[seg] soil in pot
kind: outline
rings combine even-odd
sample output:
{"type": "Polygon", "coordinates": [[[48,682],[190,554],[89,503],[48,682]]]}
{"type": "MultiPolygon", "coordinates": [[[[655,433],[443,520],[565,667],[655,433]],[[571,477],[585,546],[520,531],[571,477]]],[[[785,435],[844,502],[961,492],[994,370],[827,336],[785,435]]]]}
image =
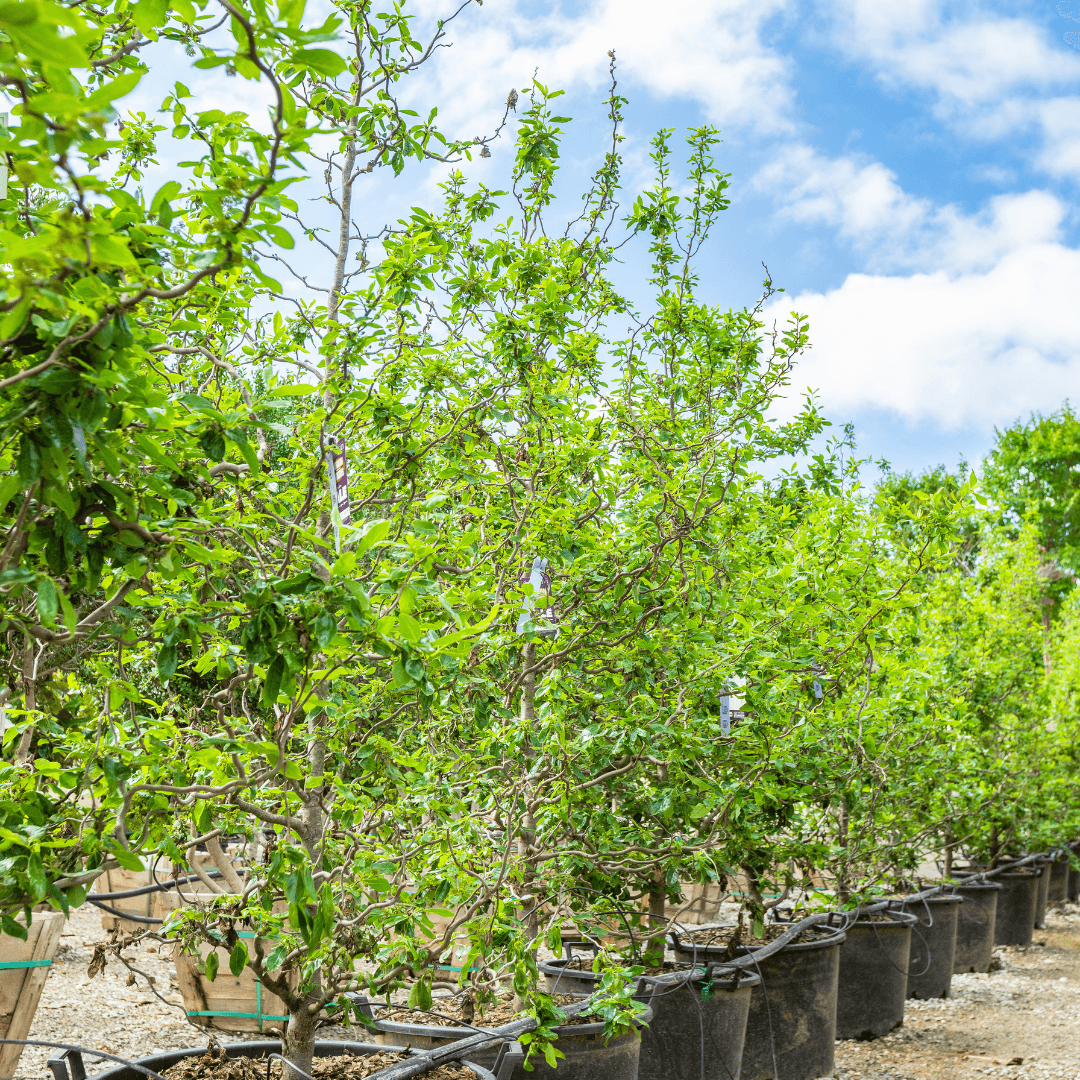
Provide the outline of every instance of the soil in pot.
{"type": "MultiPolygon", "coordinates": [[[[281,1052],[280,1040],[219,1045],[214,1052],[202,1047],[170,1051],[139,1059],[134,1062],[173,1080],[266,1080],[268,1055],[281,1052]]],[[[358,1080],[398,1062],[412,1051],[377,1046],[370,1043],[317,1040],[311,1075],[317,1080],[358,1080]]],[[[452,1062],[422,1075],[430,1080],[492,1080],[490,1073],[473,1070],[458,1062],[452,1062]]],[[[146,1080],[146,1075],[129,1065],[117,1065],[94,1075],[93,1080],[146,1080]]],[[[270,1076],[280,1080],[282,1074],[281,1061],[270,1061],[270,1076]]],[[[67,1075],[79,1076],[75,1062],[67,1075]]]]}
{"type": "MultiPolygon", "coordinates": [[[[604,1024],[598,1017],[575,1015],[554,1029],[559,1037],[554,1045],[566,1056],[558,1062],[557,1080],[637,1080],[641,1042],[640,1026],[651,1021],[653,1014],[650,1008],[640,1018],[639,1030],[631,1030],[607,1040],[603,1032],[604,1024]]],[[[476,1034],[476,1029],[498,1027],[519,1015],[508,998],[486,1005],[482,1015],[477,1009],[469,1027],[465,1027],[461,999],[433,999],[432,1010],[443,1015],[436,1018],[392,1007],[388,1009],[375,1006],[376,1031],[372,1040],[385,1045],[408,1046],[418,1049],[429,1049],[476,1034]],[[390,1019],[399,1015],[409,1015],[413,1020],[390,1019]]],[[[534,1056],[532,1072],[526,1072],[522,1064],[514,1067],[509,1080],[554,1079],[557,1073],[542,1059],[534,1056]]],[[[476,1052],[471,1059],[488,1068],[494,1063],[497,1048],[476,1052]]],[[[579,994],[555,996],[555,1004],[564,1005],[582,1000],[579,994]]]]}
{"type": "MultiPolygon", "coordinates": [[[[186,1058],[162,1074],[172,1080],[267,1080],[267,1065],[265,1061],[255,1058],[205,1054],[200,1056],[186,1058]]],[[[314,1080],[361,1080],[376,1072],[399,1062],[408,1055],[408,1051],[383,1049],[369,1055],[348,1054],[315,1058],[312,1063],[311,1074],[314,1080]]],[[[430,1080],[474,1080],[476,1074],[459,1063],[447,1063],[422,1075],[430,1080]]],[[[283,1069],[282,1062],[276,1059],[270,1062],[269,1080],[281,1080],[283,1069]]]]}
{"type": "Polygon", "coordinates": [[[948,997],[953,971],[959,911],[964,901],[960,895],[941,895],[918,900],[905,900],[901,909],[917,916],[913,926],[907,984],[907,997],[925,1000],[948,997]]]}
{"type": "MultiPolygon", "coordinates": [[[[761,976],[762,984],[752,989],[740,1080],[804,1080],[832,1074],[834,1066],[839,950],[845,935],[840,927],[816,927],[802,933],[798,939],[770,956],[758,960],[747,969],[761,976]]],[[[726,952],[729,946],[715,941],[710,945],[684,940],[682,950],[716,949],[716,953],[726,952]]],[[[750,945],[740,944],[734,947],[739,956],[751,955],[766,943],[759,940],[750,945]]],[[[773,938],[791,928],[785,924],[769,925],[767,932],[773,938]]],[[[703,931],[700,935],[715,935],[714,931],[703,931]]]]}
{"type": "MultiPolygon", "coordinates": [[[[792,927],[786,923],[770,923],[765,926],[760,937],[752,937],[746,926],[734,924],[697,930],[682,929],[669,932],[669,939],[676,961],[702,964],[710,962],[729,961],[745,953],[745,949],[757,949],[773,941],[792,927]]],[[[816,927],[803,932],[797,940],[806,941],[815,939],[816,927]]]]}
{"type": "Polygon", "coordinates": [[[995,940],[998,900],[1002,890],[1002,883],[992,880],[956,884],[956,892],[964,898],[958,914],[956,943],[953,966],[953,973],[989,972],[995,940]]]}
{"type": "Polygon", "coordinates": [[[908,978],[912,931],[916,919],[913,914],[896,911],[869,917],[861,915],[845,928],[846,939],[840,947],[836,1038],[841,1039],[870,1039],[886,1035],[903,1022],[908,978]]]}

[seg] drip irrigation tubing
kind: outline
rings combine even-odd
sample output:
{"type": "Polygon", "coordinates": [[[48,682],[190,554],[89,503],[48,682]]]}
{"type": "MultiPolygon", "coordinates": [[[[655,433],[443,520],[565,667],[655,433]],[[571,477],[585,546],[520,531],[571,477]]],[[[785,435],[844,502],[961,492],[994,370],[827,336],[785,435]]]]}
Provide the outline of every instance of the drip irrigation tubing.
{"type": "MultiPolygon", "coordinates": [[[[110,900],[131,898],[159,891],[165,891],[179,885],[201,880],[199,875],[192,874],[186,876],[151,884],[128,890],[114,892],[89,894],[87,899],[93,902],[100,900],[110,900]]],[[[205,872],[207,877],[214,878],[222,877],[222,872],[217,869],[205,872]]],[[[241,875],[247,872],[247,867],[234,868],[236,873],[241,875]]]]}
{"type": "MultiPolygon", "coordinates": [[[[164,920],[147,916],[137,915],[114,907],[103,901],[110,900],[132,898],[160,891],[165,891],[179,885],[201,880],[200,875],[193,874],[163,882],[159,882],[129,890],[107,893],[96,893],[87,895],[87,901],[109,914],[134,922],[146,925],[163,925],[164,920]]],[[[207,877],[218,878],[223,876],[220,870],[205,871],[207,877]]],[[[247,868],[233,868],[237,874],[247,873],[247,868]]]]}

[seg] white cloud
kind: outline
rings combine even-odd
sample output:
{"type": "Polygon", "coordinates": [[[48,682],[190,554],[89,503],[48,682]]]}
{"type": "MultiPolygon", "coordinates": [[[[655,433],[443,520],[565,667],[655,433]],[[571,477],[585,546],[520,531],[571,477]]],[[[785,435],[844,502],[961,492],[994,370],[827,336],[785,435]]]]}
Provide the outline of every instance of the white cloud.
{"type": "MultiPolygon", "coordinates": [[[[760,37],[764,23],[788,8],[793,0],[668,0],[658,18],[656,6],[641,0],[599,0],[551,7],[545,14],[531,18],[509,0],[488,0],[483,8],[454,23],[449,36],[454,42],[451,57],[444,57],[437,74],[441,111],[470,116],[489,115],[492,102],[502,102],[510,86],[523,87],[536,69],[544,84],[560,88],[600,88],[607,79],[608,49],[616,50],[622,92],[628,79],[657,95],[687,97],[699,103],[706,117],[723,126],[750,125],[762,133],[789,129],[792,65],[786,57],[765,45],[760,37]]],[[[424,0],[419,9],[429,14],[442,14],[442,0],[424,0]]]]}
{"type": "Polygon", "coordinates": [[[771,305],[766,318],[783,322],[791,309],[808,315],[813,347],[796,370],[793,386],[818,388],[827,411],[836,419],[865,408],[883,409],[911,421],[929,420],[948,428],[1004,424],[1029,411],[1054,409],[1080,385],[1080,336],[1077,332],[1075,299],[1080,286],[1080,252],[1058,244],[1041,242],[1004,255],[990,270],[951,277],[942,271],[904,277],[851,274],[839,288],[825,293],[809,292],[771,305]]]}
{"type": "Polygon", "coordinates": [[[1037,107],[1037,115],[1043,133],[1044,143],[1037,164],[1052,176],[1080,178],[1080,96],[1057,97],[1040,103],[1037,107]]]}
{"type": "Polygon", "coordinates": [[[786,147],[755,179],[756,186],[773,194],[780,206],[780,218],[805,223],[831,226],[865,256],[870,268],[942,269],[953,273],[989,268],[1004,254],[1026,246],[1057,240],[1066,209],[1054,195],[1040,190],[996,196],[978,214],[968,214],[953,204],[941,207],[903,191],[894,173],[879,162],[849,156],[829,159],[806,145],[786,147]]]}
{"type": "Polygon", "coordinates": [[[856,59],[875,65],[878,78],[889,87],[908,86],[935,92],[941,109],[950,112],[978,105],[999,103],[1006,95],[1021,90],[1043,90],[1080,80],[1080,58],[1030,20],[996,15],[987,4],[963,5],[961,16],[950,17],[946,0],[909,0],[896,4],[884,4],[877,0],[846,0],[829,6],[835,17],[835,42],[856,59]]]}
{"type": "Polygon", "coordinates": [[[1080,54],[1066,45],[1063,34],[1069,24],[1063,20],[1058,36],[1026,19],[997,15],[988,2],[960,5],[944,0],[912,0],[892,5],[875,0],[844,0],[830,5],[835,45],[858,63],[869,66],[884,87],[894,90],[912,88],[932,94],[934,114],[962,138],[997,141],[1031,128],[1041,133],[1044,145],[1034,164],[1054,176],[1080,177],[1080,122],[1076,120],[1077,98],[1070,93],[1080,85],[1080,54]]]}

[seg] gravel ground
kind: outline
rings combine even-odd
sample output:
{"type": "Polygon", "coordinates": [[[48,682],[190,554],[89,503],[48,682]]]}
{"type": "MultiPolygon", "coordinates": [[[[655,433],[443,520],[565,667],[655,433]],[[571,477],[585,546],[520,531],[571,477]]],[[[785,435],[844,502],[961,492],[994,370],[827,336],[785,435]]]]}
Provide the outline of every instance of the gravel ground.
{"type": "MultiPolygon", "coordinates": [[[[1080,907],[1069,905],[1049,916],[1047,930],[1036,932],[1036,944],[1026,950],[1007,948],[995,950],[1001,968],[991,973],[954,975],[950,999],[908,1003],[904,1026],[888,1037],[868,1042],[838,1041],[836,1080],[979,1080],[986,1076],[1033,1080],[1080,1080],[1080,907]]],[[[86,978],[95,943],[105,940],[98,912],[89,905],[75,912],[66,926],[29,1038],[74,1043],[132,1059],[179,1047],[205,1045],[206,1035],[185,1019],[171,959],[157,952],[153,944],[129,951],[134,966],[144,974],[128,985],[129,973],[113,961],[94,981],[86,978]],[[152,978],[165,1003],[151,992],[146,976],[152,978]]],[[[30,1047],[23,1053],[17,1077],[46,1080],[48,1050],[30,1047]]],[[[340,1028],[323,1028],[325,1037],[359,1037],[340,1028]]],[[[110,1066],[86,1059],[90,1073],[110,1066]]],[[[222,1042],[261,1036],[222,1035],[222,1042]]]]}

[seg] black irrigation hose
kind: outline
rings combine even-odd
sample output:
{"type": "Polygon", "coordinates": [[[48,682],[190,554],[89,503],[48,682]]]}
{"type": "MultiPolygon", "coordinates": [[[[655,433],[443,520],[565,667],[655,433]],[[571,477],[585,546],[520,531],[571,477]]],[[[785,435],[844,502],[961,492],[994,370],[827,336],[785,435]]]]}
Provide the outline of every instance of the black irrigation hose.
{"type": "Polygon", "coordinates": [[[117,916],[130,921],[140,923],[146,925],[163,925],[164,920],[150,917],[137,915],[118,909],[99,901],[88,897],[88,901],[102,910],[112,915],[117,916]]]}
{"type": "MultiPolygon", "coordinates": [[[[144,925],[163,925],[164,920],[130,913],[111,906],[103,900],[131,898],[162,891],[201,879],[199,875],[194,874],[164,882],[159,882],[129,890],[107,893],[96,893],[87,895],[87,901],[110,914],[144,925]]],[[[220,870],[206,871],[206,877],[219,878],[223,876],[220,870]]],[[[248,868],[234,868],[238,874],[245,874],[248,868]]]]}
{"type": "Polygon", "coordinates": [[[158,1073],[136,1062],[108,1053],[71,1044],[38,1040],[30,1040],[8,1039],[0,1039],[0,1044],[5,1044],[42,1047],[72,1051],[120,1063],[158,1080],[167,1080],[158,1073]]]}
{"type": "MultiPolygon", "coordinates": [[[[194,874],[164,882],[159,882],[129,890],[107,893],[94,893],[87,897],[92,900],[106,900],[131,898],[159,891],[165,891],[179,885],[201,880],[200,875],[194,874]]],[[[221,871],[217,870],[206,871],[206,877],[217,878],[222,876],[221,871]]],[[[236,874],[241,875],[247,872],[248,867],[234,868],[236,874]]]]}

